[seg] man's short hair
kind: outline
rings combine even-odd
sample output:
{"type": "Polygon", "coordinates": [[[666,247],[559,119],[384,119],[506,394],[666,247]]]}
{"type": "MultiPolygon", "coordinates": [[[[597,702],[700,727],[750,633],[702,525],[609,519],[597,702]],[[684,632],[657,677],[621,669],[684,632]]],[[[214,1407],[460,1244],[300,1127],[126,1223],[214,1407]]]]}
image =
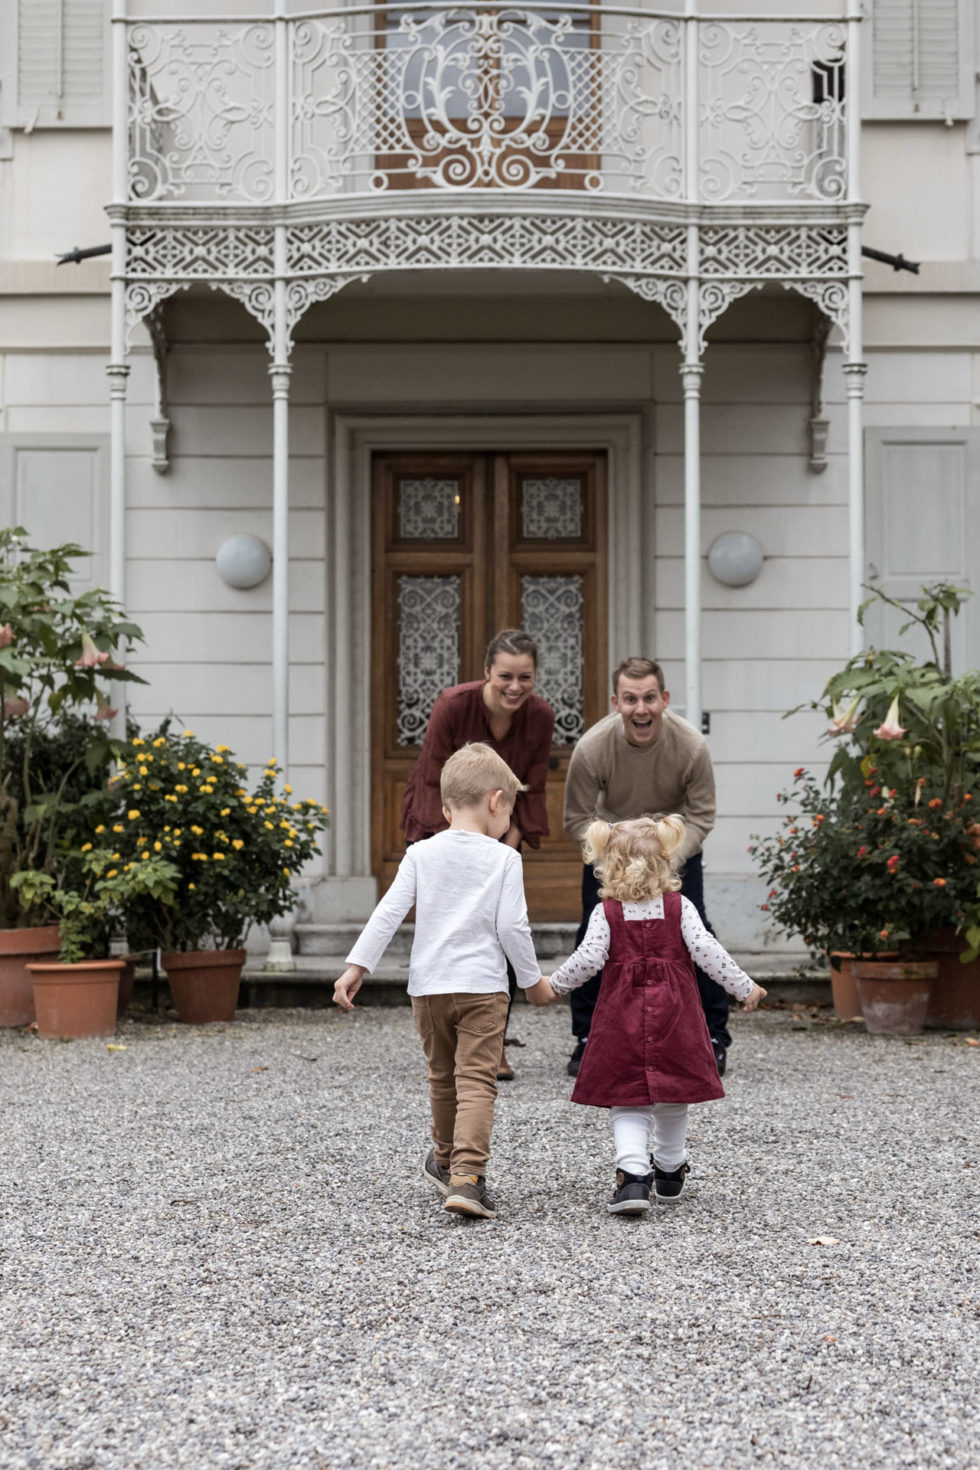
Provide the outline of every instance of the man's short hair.
{"type": "Polygon", "coordinates": [[[652,676],[656,677],[661,694],[665,692],[664,677],[662,667],[655,661],[645,658],[635,656],[624,659],[614,670],[612,676],[612,693],[617,696],[620,677],[626,677],[632,679],[644,679],[652,676]]]}
{"type": "Polygon", "coordinates": [[[513,806],[518,792],[528,789],[518,779],[506,762],[488,744],[473,742],[465,745],[451,755],[442,767],[440,783],[442,805],[455,809],[476,805],[489,793],[500,790],[508,804],[513,806]]]}

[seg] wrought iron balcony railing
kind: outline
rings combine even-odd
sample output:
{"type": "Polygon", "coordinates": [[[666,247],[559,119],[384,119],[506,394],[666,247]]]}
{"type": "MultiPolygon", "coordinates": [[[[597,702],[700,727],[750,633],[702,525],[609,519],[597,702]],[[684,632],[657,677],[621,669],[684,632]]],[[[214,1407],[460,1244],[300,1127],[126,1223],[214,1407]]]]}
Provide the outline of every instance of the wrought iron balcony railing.
{"type": "Polygon", "coordinates": [[[279,19],[203,17],[126,20],[129,88],[129,203],[202,205],[285,204],[374,197],[406,191],[573,191],[645,203],[828,206],[847,201],[847,28],[842,18],[690,17],[603,4],[500,5],[429,0],[425,3],[357,5],[279,19]]]}

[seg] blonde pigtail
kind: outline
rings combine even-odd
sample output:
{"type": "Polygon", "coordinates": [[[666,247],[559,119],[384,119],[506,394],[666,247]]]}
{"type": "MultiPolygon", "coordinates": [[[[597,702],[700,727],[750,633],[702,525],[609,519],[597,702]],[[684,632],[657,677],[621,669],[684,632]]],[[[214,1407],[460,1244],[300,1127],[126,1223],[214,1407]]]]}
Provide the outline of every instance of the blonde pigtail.
{"type": "Polygon", "coordinates": [[[583,851],[586,861],[591,864],[596,864],[601,855],[607,848],[612,830],[610,822],[600,819],[596,819],[590,824],[585,835],[583,851]]]}

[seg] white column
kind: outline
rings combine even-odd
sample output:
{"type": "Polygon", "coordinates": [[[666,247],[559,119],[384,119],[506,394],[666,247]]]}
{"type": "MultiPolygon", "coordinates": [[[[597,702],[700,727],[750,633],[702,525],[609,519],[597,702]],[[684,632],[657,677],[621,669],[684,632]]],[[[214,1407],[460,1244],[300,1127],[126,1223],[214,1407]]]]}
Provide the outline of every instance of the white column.
{"type": "Polygon", "coordinates": [[[848,0],[847,25],[847,76],[848,80],[847,131],[848,198],[856,207],[848,226],[848,263],[849,285],[847,354],[843,369],[846,376],[848,427],[850,653],[861,653],[865,643],[864,631],[857,621],[858,608],[865,595],[863,588],[866,576],[863,420],[864,379],[867,371],[863,356],[861,224],[863,210],[860,206],[860,35],[861,13],[859,0],[848,0]]]}
{"type": "MultiPolygon", "coordinates": [[[[685,633],[686,719],[700,730],[702,716],[701,699],[701,495],[700,450],[700,396],[703,365],[685,358],[681,371],[684,394],[684,475],[685,633]]],[[[692,328],[690,309],[688,331],[697,339],[697,313],[695,305],[692,328]]],[[[696,302],[698,287],[693,281],[693,294],[696,302]]]]}
{"type": "MultiPolygon", "coordinates": [[[[700,252],[699,225],[691,223],[687,233],[687,306],[681,372],[684,394],[684,449],[685,647],[685,716],[699,730],[701,723],[701,481],[700,450],[700,394],[703,369],[700,354],[700,252]]],[[[685,192],[690,208],[696,205],[698,193],[698,48],[699,32],[695,0],[686,0],[685,53],[685,192]]]]}
{"type": "MultiPolygon", "coordinates": [[[[109,524],[109,585],[111,594],[123,605],[126,599],[126,405],[127,379],[130,371],[126,337],[126,231],[125,204],[128,193],[128,56],[126,23],[126,0],[113,0],[112,55],[113,96],[113,205],[109,208],[111,236],[111,301],[110,358],[107,367],[110,397],[110,501],[109,524]]],[[[116,738],[125,738],[127,685],[121,682],[114,684],[112,696],[119,710],[112,727],[116,738]]]]}
{"type": "MultiPolygon", "coordinates": [[[[287,309],[287,250],[286,225],[279,223],[274,230],[274,311],[270,373],[273,399],[273,526],[272,707],[273,752],[280,765],[285,783],[289,778],[289,431],[290,338],[287,309]]],[[[288,186],[288,37],[284,0],[276,0],[276,118],[275,197],[281,208],[286,202],[288,186]]],[[[265,961],[265,969],[282,972],[295,970],[291,937],[296,914],[289,914],[270,922],[270,948],[265,961]]]]}

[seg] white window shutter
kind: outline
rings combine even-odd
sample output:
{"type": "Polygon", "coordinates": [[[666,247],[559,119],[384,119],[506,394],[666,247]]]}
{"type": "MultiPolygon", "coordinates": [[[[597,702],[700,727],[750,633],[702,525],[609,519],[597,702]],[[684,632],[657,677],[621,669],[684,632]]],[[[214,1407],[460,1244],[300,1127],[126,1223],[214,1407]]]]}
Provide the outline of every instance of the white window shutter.
{"type": "Polygon", "coordinates": [[[870,118],[896,118],[952,121],[974,116],[975,90],[972,62],[974,13],[973,0],[872,0],[864,49],[866,53],[864,115],[870,118]]]}
{"type": "Polygon", "coordinates": [[[17,0],[17,119],[21,126],[103,126],[109,122],[108,36],[108,0],[17,0]]]}

